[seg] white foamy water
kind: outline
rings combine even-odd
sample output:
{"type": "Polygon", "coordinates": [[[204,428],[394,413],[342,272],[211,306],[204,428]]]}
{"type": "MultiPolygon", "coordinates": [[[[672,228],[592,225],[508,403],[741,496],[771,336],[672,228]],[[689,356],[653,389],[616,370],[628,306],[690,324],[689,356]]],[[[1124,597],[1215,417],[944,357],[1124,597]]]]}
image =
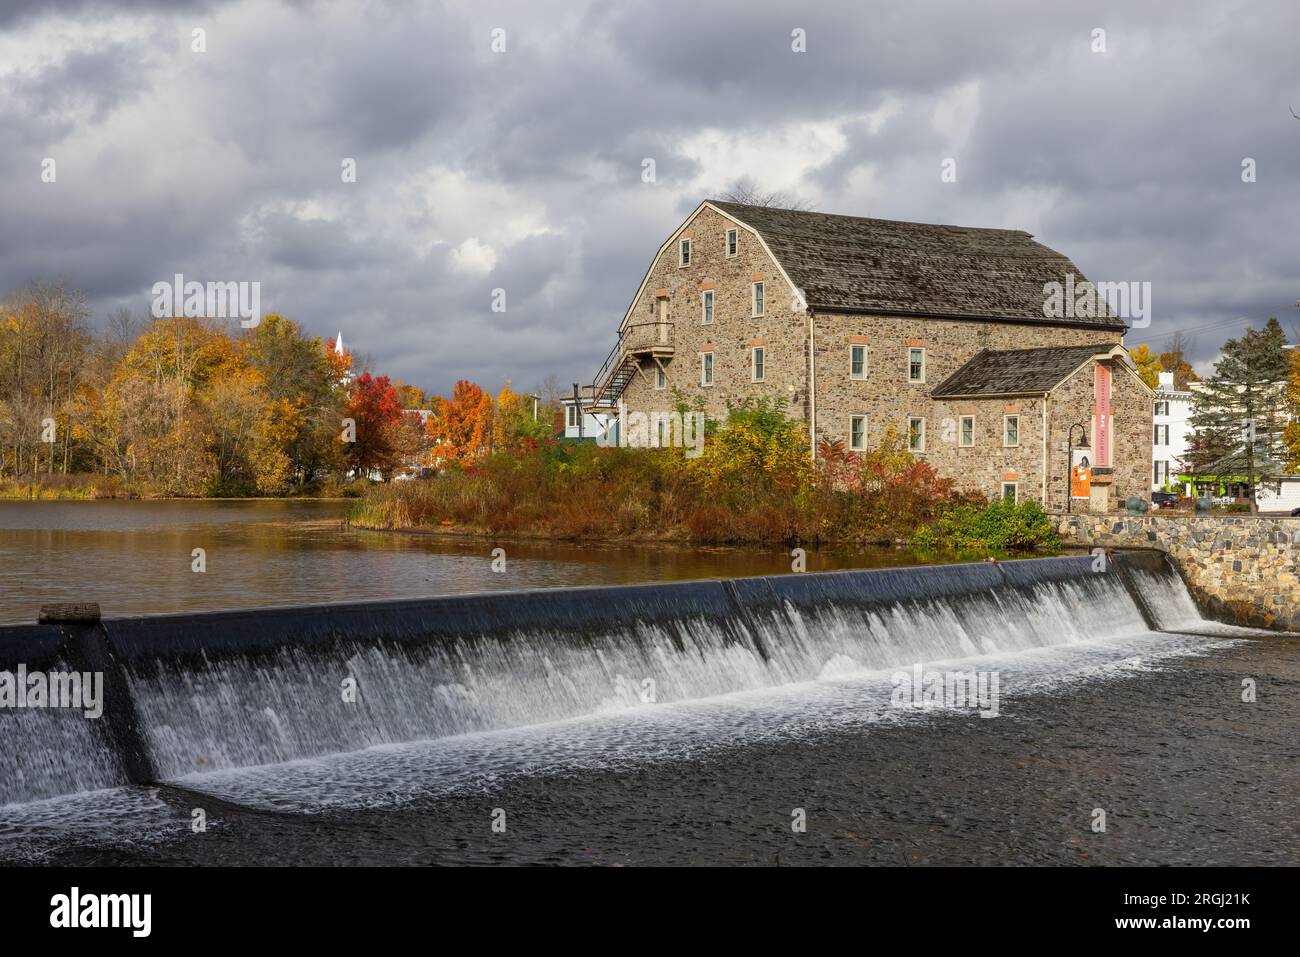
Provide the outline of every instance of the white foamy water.
{"type": "Polygon", "coordinates": [[[0,822],[5,804],[17,801],[38,800],[63,794],[107,788],[122,781],[117,761],[99,742],[93,721],[86,719],[81,710],[37,708],[18,709],[0,708],[0,822]]]}
{"type": "MultiPolygon", "coordinates": [[[[1211,647],[1206,637],[1256,634],[1203,621],[1175,573],[1136,569],[1130,575],[1169,633],[1151,631],[1119,574],[1081,574],[1053,581],[1063,568],[1049,561],[908,571],[881,577],[807,576],[783,603],[762,581],[754,582],[740,617],[651,616],[658,593],[643,592],[609,608],[608,624],[595,631],[500,629],[453,639],[426,639],[428,620],[410,620],[409,633],[309,647],[292,645],[256,656],[134,662],[130,690],[160,778],[250,805],[302,811],[409,800],[417,794],[491,786],[504,775],[687,755],[773,735],[812,734],[819,729],[923,718],[888,706],[893,671],[960,661],[964,669],[1002,672],[1002,698],[1069,687],[1071,682],[1136,673],[1150,662],[1211,647]],[[357,701],[345,701],[344,681],[356,681],[357,701]]],[[[10,826],[67,829],[72,818],[55,795],[84,792],[71,799],[81,815],[126,778],[85,720],[43,711],[0,722],[14,731],[0,740],[0,835],[10,826]]],[[[172,820],[165,807],[149,805],[154,826],[172,820]]],[[[128,820],[142,808],[126,799],[128,820]]]]}
{"type": "Polygon", "coordinates": [[[664,625],[613,621],[606,632],[596,637],[526,631],[425,644],[414,650],[381,644],[348,648],[346,655],[309,653],[293,647],[261,659],[227,658],[198,670],[167,665],[131,683],[156,764],[165,778],[291,761],[380,746],[554,722],[619,709],[693,701],[808,682],[827,672],[881,669],[918,662],[1022,651],[1146,632],[1146,623],[1117,575],[1091,575],[1017,590],[1007,589],[870,607],[826,603],[800,609],[789,604],[753,614],[747,622],[686,618],[664,625]],[[346,702],[341,688],[350,677],[359,685],[358,701],[346,702]]]}
{"type": "MultiPolygon", "coordinates": [[[[811,680],[669,704],[611,704],[601,712],[554,722],[395,744],[268,765],[188,774],[169,783],[249,808],[301,814],[399,806],[419,800],[466,793],[490,793],[517,776],[631,768],[665,760],[704,757],[741,746],[809,740],[837,730],[869,734],[883,726],[928,721],[935,712],[892,706],[893,675],[916,663],[875,670],[839,657],[829,661],[823,675],[811,680]]],[[[1087,683],[1139,679],[1175,658],[1199,655],[1236,641],[1195,635],[1136,631],[1119,637],[921,663],[927,671],[996,671],[1000,677],[999,717],[983,719],[976,710],[944,711],[974,722],[1016,720],[1018,699],[1035,694],[1071,694],[1087,683]]],[[[71,841],[94,846],[130,848],[188,832],[189,816],[170,807],[142,788],[116,788],[0,808],[0,860],[36,862],[71,841]]]]}
{"type": "MultiPolygon", "coordinates": [[[[851,674],[708,699],[634,708],[547,724],[394,745],[276,765],[185,776],[173,783],[243,805],[300,813],[395,805],[427,797],[490,790],[516,775],[630,767],[667,758],[699,757],[740,746],[817,737],[831,731],[858,730],[865,734],[882,725],[927,720],[932,712],[892,706],[893,670],[858,669],[851,674]]],[[[1015,700],[1031,694],[1066,694],[1091,681],[1136,679],[1174,658],[1200,654],[1231,642],[1190,635],[1140,632],[1121,638],[965,658],[923,662],[926,670],[997,671],[1000,681],[999,717],[983,718],[974,710],[959,711],[970,721],[1015,720],[1015,700]]]]}
{"type": "Polygon", "coordinates": [[[124,847],[157,841],[190,832],[190,818],[170,807],[156,797],[153,788],[114,787],[19,804],[0,806],[0,863],[39,863],[54,851],[72,844],[94,847],[124,847]]]}

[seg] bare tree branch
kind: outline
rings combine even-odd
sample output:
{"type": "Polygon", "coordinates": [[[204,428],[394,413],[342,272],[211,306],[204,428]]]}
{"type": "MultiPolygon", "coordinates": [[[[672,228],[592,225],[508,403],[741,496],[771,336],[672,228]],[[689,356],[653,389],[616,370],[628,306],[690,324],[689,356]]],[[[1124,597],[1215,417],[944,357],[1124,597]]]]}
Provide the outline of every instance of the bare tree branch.
{"type": "Polygon", "coordinates": [[[719,197],[724,201],[745,205],[805,211],[814,209],[813,204],[783,191],[764,191],[750,178],[746,177],[739,180],[719,197]]]}

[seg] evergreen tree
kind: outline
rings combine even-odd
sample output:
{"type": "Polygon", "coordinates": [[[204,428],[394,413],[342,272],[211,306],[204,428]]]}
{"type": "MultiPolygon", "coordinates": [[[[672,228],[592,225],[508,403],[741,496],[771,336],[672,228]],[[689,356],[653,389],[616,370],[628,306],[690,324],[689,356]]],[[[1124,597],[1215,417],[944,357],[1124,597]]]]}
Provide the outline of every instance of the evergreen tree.
{"type": "Polygon", "coordinates": [[[1225,342],[1213,375],[1203,383],[1190,424],[1197,434],[1184,461],[1193,473],[1240,480],[1246,485],[1252,513],[1258,510],[1256,490],[1260,484],[1277,486],[1283,457],[1282,437],[1288,418],[1287,390],[1288,364],[1286,336],[1276,318],[1271,318],[1261,331],[1249,327],[1242,337],[1225,342]]]}

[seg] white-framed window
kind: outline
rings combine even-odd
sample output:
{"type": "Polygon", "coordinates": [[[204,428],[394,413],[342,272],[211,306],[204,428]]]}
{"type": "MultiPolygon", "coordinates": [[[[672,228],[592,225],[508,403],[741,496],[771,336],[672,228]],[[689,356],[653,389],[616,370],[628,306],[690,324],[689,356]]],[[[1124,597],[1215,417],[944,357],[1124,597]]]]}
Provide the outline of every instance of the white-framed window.
{"type": "Polygon", "coordinates": [[[714,290],[704,290],[702,294],[702,322],[705,324],[711,324],[714,320],[714,307],[715,295],[714,290]]]}
{"type": "Polygon", "coordinates": [[[975,417],[972,415],[962,415],[959,420],[959,447],[974,447],[975,425],[975,417]]]}
{"type": "Polygon", "coordinates": [[[666,374],[665,370],[662,366],[656,365],[656,372],[655,389],[662,389],[666,388],[666,374]]]}
{"type": "Polygon", "coordinates": [[[1154,415],[1161,416],[1165,416],[1169,415],[1169,402],[1166,400],[1159,400],[1154,403],[1154,415]]]}
{"type": "Polygon", "coordinates": [[[1020,444],[1019,421],[1019,416],[1015,414],[1004,415],[1004,447],[1018,447],[1020,444]]]}
{"type": "Polygon", "coordinates": [[[867,415],[851,415],[849,426],[849,450],[854,451],[866,451],[867,415]]]}
{"type": "Polygon", "coordinates": [[[764,381],[765,373],[765,347],[759,346],[752,347],[751,358],[751,378],[753,382],[760,382],[764,381]]]}
{"type": "Polygon", "coordinates": [[[738,229],[729,229],[726,233],[726,253],[727,257],[733,257],[737,255],[738,247],[738,229]]]}
{"type": "Polygon", "coordinates": [[[865,379],[867,370],[867,346],[858,344],[850,345],[850,378],[858,380],[865,379]]]}
{"type": "Polygon", "coordinates": [[[1169,465],[1169,461],[1158,460],[1153,461],[1153,484],[1159,486],[1164,485],[1170,474],[1169,465]]]}
{"type": "Polygon", "coordinates": [[[925,452],[925,419],[921,417],[909,417],[908,422],[908,446],[910,452],[925,452]]]}
{"type": "Polygon", "coordinates": [[[578,424],[578,408],[576,404],[571,404],[567,406],[568,418],[568,428],[576,428],[578,424]]]}
{"type": "Polygon", "coordinates": [[[714,380],[714,352],[703,352],[701,355],[701,384],[705,386],[712,385],[714,380]]]}
{"type": "Polygon", "coordinates": [[[1159,446],[1164,446],[1169,444],[1169,424],[1156,424],[1154,427],[1154,445],[1159,446]]]}
{"type": "Polygon", "coordinates": [[[1018,482],[1008,481],[1002,482],[1002,497],[1004,501],[1008,501],[1015,505],[1018,501],[1018,482]]]}
{"type": "Polygon", "coordinates": [[[689,266],[691,257],[691,243],[690,239],[681,239],[679,248],[680,252],[679,262],[681,266],[689,266]]]}
{"type": "Polygon", "coordinates": [[[911,347],[908,351],[908,364],[907,381],[914,383],[925,383],[925,348],[911,347]]]}
{"type": "Polygon", "coordinates": [[[757,317],[765,316],[764,288],[764,283],[760,281],[753,282],[752,301],[753,309],[752,316],[757,317]]]}
{"type": "Polygon", "coordinates": [[[657,419],[656,439],[657,438],[656,447],[662,448],[668,446],[667,426],[668,424],[664,418],[661,417],[657,419]]]}

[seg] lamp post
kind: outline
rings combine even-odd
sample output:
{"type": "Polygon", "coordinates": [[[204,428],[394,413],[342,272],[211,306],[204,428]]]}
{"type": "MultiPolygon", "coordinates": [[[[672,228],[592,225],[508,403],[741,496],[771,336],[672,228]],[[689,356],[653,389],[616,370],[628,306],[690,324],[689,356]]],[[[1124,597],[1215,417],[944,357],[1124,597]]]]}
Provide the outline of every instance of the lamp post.
{"type": "Polygon", "coordinates": [[[1073,466],[1073,452],[1076,447],[1073,443],[1073,433],[1076,428],[1080,430],[1081,440],[1077,448],[1085,451],[1090,449],[1088,438],[1088,429],[1081,423],[1075,423],[1067,429],[1067,482],[1066,487],[1067,513],[1072,513],[1072,488],[1073,466]]]}

